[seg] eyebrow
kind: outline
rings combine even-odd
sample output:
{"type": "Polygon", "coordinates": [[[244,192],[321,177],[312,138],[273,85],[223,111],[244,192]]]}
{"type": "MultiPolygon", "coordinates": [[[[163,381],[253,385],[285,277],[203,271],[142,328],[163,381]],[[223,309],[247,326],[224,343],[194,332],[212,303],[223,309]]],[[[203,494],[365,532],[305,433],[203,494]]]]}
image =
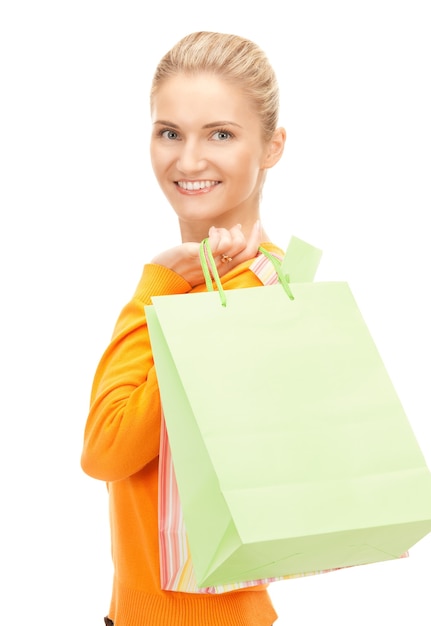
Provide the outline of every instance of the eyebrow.
{"type": "Polygon", "coordinates": [[[203,127],[204,129],[208,128],[212,128],[220,126],[232,125],[237,127],[241,127],[238,123],[231,121],[223,120],[225,121],[217,121],[210,123],[204,125],[203,127]]]}
{"type": "MultiPolygon", "coordinates": [[[[217,121],[213,122],[203,125],[202,129],[208,129],[217,127],[221,126],[232,125],[241,128],[241,126],[237,123],[232,121],[228,121],[224,120],[225,121],[217,121]]],[[[168,126],[172,128],[179,129],[180,127],[176,124],[172,122],[165,120],[157,120],[152,124],[157,125],[157,124],[161,125],[168,126]]]]}
{"type": "Polygon", "coordinates": [[[169,121],[165,120],[155,120],[157,121],[153,122],[153,125],[158,125],[156,124],[167,126],[174,128],[179,128],[179,126],[169,121]]]}

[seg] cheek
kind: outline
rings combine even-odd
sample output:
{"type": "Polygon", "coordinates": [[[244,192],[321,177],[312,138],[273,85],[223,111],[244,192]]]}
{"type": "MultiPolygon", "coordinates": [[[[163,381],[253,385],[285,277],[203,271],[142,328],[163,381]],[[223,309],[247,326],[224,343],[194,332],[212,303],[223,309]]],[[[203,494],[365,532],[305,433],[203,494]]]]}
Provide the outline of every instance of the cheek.
{"type": "Polygon", "coordinates": [[[155,146],[151,145],[150,148],[150,157],[153,170],[157,178],[163,170],[165,160],[163,157],[163,152],[155,146]]]}
{"type": "Polygon", "coordinates": [[[152,143],[150,143],[150,151],[149,149],[150,158],[153,169],[155,169],[155,165],[157,160],[156,157],[156,152],[152,143]]]}
{"type": "Polygon", "coordinates": [[[237,158],[230,163],[230,171],[232,171],[238,179],[243,181],[243,183],[247,185],[249,184],[253,185],[255,183],[261,169],[260,162],[255,152],[245,151],[241,154],[237,155],[237,158]]]}

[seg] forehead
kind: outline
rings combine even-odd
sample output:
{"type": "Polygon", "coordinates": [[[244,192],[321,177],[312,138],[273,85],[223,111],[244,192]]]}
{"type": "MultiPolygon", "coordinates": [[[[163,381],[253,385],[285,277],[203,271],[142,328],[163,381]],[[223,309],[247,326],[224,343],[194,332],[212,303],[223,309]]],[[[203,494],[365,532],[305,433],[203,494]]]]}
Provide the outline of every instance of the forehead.
{"type": "Polygon", "coordinates": [[[181,117],[186,113],[188,118],[192,115],[210,117],[215,115],[217,119],[226,119],[251,116],[257,120],[257,115],[249,98],[241,87],[228,81],[217,75],[206,73],[200,73],[195,75],[179,74],[168,78],[158,87],[153,96],[152,107],[152,113],[153,119],[176,116],[181,117]]]}

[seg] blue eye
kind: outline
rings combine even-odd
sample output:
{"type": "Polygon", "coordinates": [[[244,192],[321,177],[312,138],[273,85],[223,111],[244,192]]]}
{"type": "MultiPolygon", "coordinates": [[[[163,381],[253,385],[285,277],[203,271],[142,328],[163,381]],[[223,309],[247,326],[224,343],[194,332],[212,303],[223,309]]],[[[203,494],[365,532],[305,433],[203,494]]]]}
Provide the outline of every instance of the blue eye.
{"type": "Polygon", "coordinates": [[[233,136],[231,132],[224,130],[217,130],[213,135],[212,137],[217,141],[225,141],[231,139],[233,136]]]}
{"type": "Polygon", "coordinates": [[[178,134],[176,131],[169,129],[168,129],[161,131],[160,134],[163,137],[169,140],[177,140],[178,138],[178,134]]]}

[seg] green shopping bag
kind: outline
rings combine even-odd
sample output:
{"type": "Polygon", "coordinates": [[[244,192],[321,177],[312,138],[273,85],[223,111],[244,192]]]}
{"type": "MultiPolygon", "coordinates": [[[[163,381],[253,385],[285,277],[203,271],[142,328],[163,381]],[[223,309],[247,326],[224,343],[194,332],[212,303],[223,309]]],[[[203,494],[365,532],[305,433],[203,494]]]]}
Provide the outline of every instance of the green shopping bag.
{"type": "Polygon", "coordinates": [[[218,279],[216,292],[154,297],[146,312],[170,444],[196,578],[201,586],[304,573],[398,558],[431,531],[431,476],[395,390],[351,292],[346,282],[287,283],[284,268],[278,267],[281,284],[223,292],[218,279]]]}

